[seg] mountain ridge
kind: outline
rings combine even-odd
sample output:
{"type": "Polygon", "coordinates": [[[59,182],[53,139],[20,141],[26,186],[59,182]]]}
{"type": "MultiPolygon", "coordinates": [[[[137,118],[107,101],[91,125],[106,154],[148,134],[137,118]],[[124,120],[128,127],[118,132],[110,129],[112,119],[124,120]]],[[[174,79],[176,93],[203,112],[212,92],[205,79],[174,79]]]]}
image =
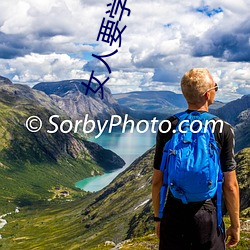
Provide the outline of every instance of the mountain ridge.
{"type": "MultiPolygon", "coordinates": [[[[100,97],[100,93],[98,92],[95,94],[90,91],[89,90],[88,95],[85,95],[86,91],[86,86],[80,83],[84,82],[87,84],[86,80],[80,79],[76,80],[72,79],[73,80],[67,80],[55,82],[42,82],[37,84],[32,88],[44,92],[50,96],[52,100],[56,103],[58,107],[66,112],[68,116],[74,119],[79,119],[79,117],[84,117],[87,113],[90,119],[104,121],[110,118],[113,114],[122,115],[123,114],[118,104],[111,94],[111,91],[106,87],[103,88],[104,96],[103,100],[100,97]]],[[[96,84],[93,85],[97,88],[96,84]]]]}
{"type": "Polygon", "coordinates": [[[13,84],[8,78],[1,76],[0,77],[0,84],[13,84]]]}
{"type": "Polygon", "coordinates": [[[41,199],[50,198],[51,195],[48,190],[57,185],[62,185],[74,188],[75,182],[85,178],[122,167],[125,163],[118,155],[94,143],[86,141],[86,138],[78,134],[74,135],[70,133],[66,134],[59,131],[53,134],[47,133],[47,129],[53,130],[52,125],[48,123],[48,118],[56,113],[61,117],[54,122],[59,126],[63,119],[68,119],[67,115],[55,105],[52,99],[44,93],[33,89],[27,86],[16,84],[0,84],[0,114],[1,118],[0,123],[0,181],[5,194],[0,200],[0,209],[8,209],[9,206],[21,205],[23,200],[28,200],[33,203],[41,199]],[[35,133],[28,131],[25,125],[27,118],[34,115],[38,115],[43,122],[43,126],[39,132],[35,133]],[[13,184],[10,185],[10,179],[13,184]],[[8,204],[7,200],[11,201],[8,204]]]}
{"type": "Polygon", "coordinates": [[[238,99],[232,101],[226,104],[222,107],[214,111],[214,114],[218,115],[221,118],[228,122],[232,125],[235,126],[237,123],[237,118],[241,112],[249,108],[250,108],[250,94],[246,95],[245,95],[238,99]]]}

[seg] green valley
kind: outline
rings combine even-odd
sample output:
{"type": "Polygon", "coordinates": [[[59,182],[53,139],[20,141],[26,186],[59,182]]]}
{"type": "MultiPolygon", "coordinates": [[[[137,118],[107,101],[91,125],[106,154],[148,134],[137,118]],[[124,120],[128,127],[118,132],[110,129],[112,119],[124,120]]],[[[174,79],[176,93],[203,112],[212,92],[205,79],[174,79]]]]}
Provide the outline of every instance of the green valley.
{"type": "MultiPolygon", "coordinates": [[[[32,205],[48,199],[53,195],[49,190],[54,186],[64,186],[75,190],[74,185],[75,182],[92,175],[100,174],[114,168],[119,168],[123,166],[124,162],[120,157],[108,150],[104,149],[100,146],[87,141],[84,135],[75,135],[58,132],[54,134],[48,134],[45,130],[51,128],[47,121],[49,116],[53,114],[59,114],[62,118],[67,118],[66,114],[58,108],[48,96],[42,92],[33,90],[27,86],[10,84],[0,84],[0,181],[1,185],[0,208],[1,214],[11,211],[17,206],[32,205]],[[38,133],[30,133],[25,126],[26,119],[33,115],[38,115],[43,122],[43,127],[38,133]]],[[[58,124],[62,121],[58,120],[58,124]]]]}
{"type": "MultiPolygon", "coordinates": [[[[0,232],[4,238],[1,241],[3,249],[56,249],[60,250],[77,249],[110,249],[113,247],[105,245],[105,241],[111,241],[121,247],[116,249],[157,249],[157,240],[154,235],[149,235],[154,232],[154,224],[152,218],[151,185],[152,165],[154,148],[152,148],[133,163],[126,171],[122,173],[109,185],[101,191],[94,193],[85,194],[81,197],[78,197],[71,201],[61,198],[52,201],[21,208],[20,213],[7,216],[8,223],[0,232]]],[[[236,249],[246,249],[249,244],[250,231],[249,228],[249,220],[247,212],[249,209],[249,189],[246,196],[241,197],[241,203],[245,204],[242,211],[242,226],[241,241],[239,245],[236,249]]],[[[249,149],[244,149],[238,153],[236,157],[239,167],[239,171],[245,172],[250,166],[250,158],[249,149]]],[[[247,175],[243,181],[240,174],[240,185],[247,186],[247,175]]],[[[225,221],[228,226],[229,220],[226,216],[225,221]]]]}
{"type": "MultiPolygon", "coordinates": [[[[56,121],[59,125],[63,119],[71,119],[77,115],[77,111],[79,107],[84,115],[84,102],[90,109],[95,100],[86,100],[79,93],[78,85],[67,86],[60,90],[63,83],[54,83],[51,88],[53,98],[41,91],[35,90],[23,85],[15,85],[6,80],[1,80],[0,85],[0,214],[1,222],[7,222],[0,230],[0,249],[9,250],[69,250],[77,249],[102,250],[109,249],[115,244],[117,249],[133,249],[138,250],[157,249],[158,240],[154,234],[154,227],[151,194],[152,171],[154,152],[154,147],[149,150],[139,157],[123,172],[118,175],[110,184],[100,191],[91,193],[82,191],[74,187],[75,182],[81,179],[119,168],[124,165],[124,161],[117,155],[92,142],[87,141],[83,134],[69,134],[58,132],[54,134],[49,134],[45,131],[51,128],[47,121],[51,115],[58,114],[61,118],[56,121]],[[32,115],[38,115],[44,123],[42,129],[36,133],[29,132],[25,126],[26,119],[32,115]],[[81,103],[70,102],[71,98],[76,98],[80,95],[81,103]],[[54,91],[59,91],[61,95],[59,99],[55,96],[54,91]]],[[[250,148],[242,149],[243,145],[247,146],[249,142],[243,135],[249,135],[248,96],[242,99],[246,104],[234,115],[238,117],[239,125],[235,125],[238,132],[241,151],[237,152],[236,159],[238,166],[237,172],[241,191],[241,204],[242,226],[241,242],[236,249],[248,249],[250,236],[249,223],[250,194],[249,189],[250,148]]],[[[113,105],[112,112],[119,111],[119,105],[106,93],[107,108],[113,105]]],[[[99,102],[92,116],[97,118],[99,102]]],[[[105,113],[103,119],[109,116],[105,113]]],[[[230,223],[227,216],[226,223],[230,223]]]]}

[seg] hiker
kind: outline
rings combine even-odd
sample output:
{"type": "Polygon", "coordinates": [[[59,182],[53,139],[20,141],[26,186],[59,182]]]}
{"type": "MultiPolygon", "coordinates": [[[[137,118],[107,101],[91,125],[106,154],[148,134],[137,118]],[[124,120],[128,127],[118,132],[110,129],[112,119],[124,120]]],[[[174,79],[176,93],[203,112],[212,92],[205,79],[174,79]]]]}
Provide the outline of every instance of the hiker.
{"type": "MultiPolygon", "coordinates": [[[[156,147],[154,161],[154,169],[152,181],[152,196],[154,211],[155,228],[157,236],[160,240],[159,247],[160,250],[186,250],[190,249],[205,250],[220,250],[236,246],[240,238],[239,205],[239,189],[236,177],[236,163],[234,157],[234,146],[235,144],[233,128],[227,123],[218,118],[214,117],[208,113],[208,106],[213,103],[218,86],[214,81],[208,70],[203,68],[195,68],[185,73],[181,81],[181,88],[188,105],[188,109],[183,113],[168,118],[172,125],[171,130],[164,134],[164,125],[162,131],[158,131],[156,142],[156,147]],[[180,157],[179,162],[174,158],[166,158],[169,157],[176,157],[178,154],[177,150],[169,150],[169,144],[177,148],[173,140],[177,140],[180,144],[181,132],[186,130],[178,127],[181,119],[192,116],[211,118],[216,121],[220,120],[220,123],[216,123],[214,132],[210,136],[214,141],[219,150],[218,154],[214,149],[213,158],[205,153],[198,153],[199,159],[193,154],[193,160],[183,153],[180,157]],[[192,168],[197,162],[200,169],[204,167],[206,159],[214,161],[206,167],[208,171],[212,171],[211,181],[207,184],[203,181],[189,177],[188,173],[184,172],[184,178],[178,184],[173,181],[171,182],[170,178],[181,178],[180,174],[176,173],[179,167],[186,169],[189,163],[192,168]],[[231,224],[225,232],[221,212],[221,208],[220,185],[223,189],[223,196],[230,219],[231,224]],[[201,201],[196,194],[189,193],[183,188],[178,187],[183,182],[190,186],[190,190],[194,190],[199,196],[204,182],[207,186],[214,185],[214,190],[209,190],[203,194],[205,198],[201,201]],[[166,204],[162,196],[162,189],[167,187],[166,204]],[[162,166],[168,169],[163,171],[162,166]],[[184,163],[182,157],[186,158],[184,163]],[[223,126],[220,132],[221,124],[223,126]],[[168,153],[168,156],[162,157],[168,153]]],[[[190,135],[185,135],[188,141],[182,141],[180,145],[182,152],[186,152],[184,147],[185,143],[189,143],[190,147],[194,147],[193,151],[208,147],[205,142],[199,141],[198,147],[192,146],[196,143],[193,139],[195,135],[188,130],[190,135]]],[[[205,175],[207,170],[205,169],[203,174],[198,168],[200,176],[205,175]]],[[[197,141],[199,137],[195,137],[197,141]]]]}

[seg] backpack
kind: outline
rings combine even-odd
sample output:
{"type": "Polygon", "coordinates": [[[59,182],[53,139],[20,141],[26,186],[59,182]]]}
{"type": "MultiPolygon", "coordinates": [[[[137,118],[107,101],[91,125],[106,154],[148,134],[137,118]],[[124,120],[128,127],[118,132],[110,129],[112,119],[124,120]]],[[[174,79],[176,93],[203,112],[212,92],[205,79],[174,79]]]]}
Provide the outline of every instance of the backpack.
{"type": "Polygon", "coordinates": [[[217,192],[217,223],[220,228],[222,220],[221,206],[222,190],[222,183],[223,175],[221,170],[219,149],[216,142],[214,135],[208,121],[216,117],[208,112],[201,113],[197,111],[190,112],[192,113],[183,112],[175,115],[179,120],[175,131],[173,129],[173,137],[165,143],[160,169],[163,173],[163,184],[160,191],[160,201],[159,218],[163,218],[163,213],[167,191],[169,189],[174,197],[181,200],[184,204],[188,204],[190,202],[200,202],[214,197],[217,192]]]}

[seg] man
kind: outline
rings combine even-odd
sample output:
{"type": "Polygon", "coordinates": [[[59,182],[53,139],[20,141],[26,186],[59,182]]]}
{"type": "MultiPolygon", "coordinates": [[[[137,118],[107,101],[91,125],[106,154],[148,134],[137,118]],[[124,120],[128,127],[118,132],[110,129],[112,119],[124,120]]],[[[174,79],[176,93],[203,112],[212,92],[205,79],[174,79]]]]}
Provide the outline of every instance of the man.
{"type": "MultiPolygon", "coordinates": [[[[229,248],[237,245],[239,241],[240,235],[239,208],[239,189],[236,177],[236,164],[234,158],[234,135],[232,127],[227,123],[223,121],[223,129],[221,134],[219,131],[219,124],[216,124],[214,135],[220,151],[220,160],[224,178],[223,187],[223,194],[225,202],[230,218],[231,224],[225,234],[217,225],[216,202],[214,198],[200,202],[192,202],[184,205],[181,200],[177,199],[169,192],[167,198],[164,210],[163,218],[159,219],[160,190],[163,182],[163,173],[160,168],[164,145],[171,138],[178,123],[178,118],[173,116],[168,118],[172,125],[171,130],[165,134],[158,131],[157,137],[152,184],[152,195],[154,210],[155,227],[156,233],[160,241],[159,250],[182,250],[195,249],[204,250],[202,249],[218,250],[225,249],[225,239],[227,242],[226,247],[229,248]]],[[[213,81],[212,77],[207,69],[199,68],[195,68],[185,73],[181,81],[181,88],[188,105],[188,113],[193,111],[204,112],[208,112],[208,106],[214,102],[215,94],[218,89],[217,84],[213,81]]],[[[162,131],[166,130],[163,127],[162,131]]]]}

